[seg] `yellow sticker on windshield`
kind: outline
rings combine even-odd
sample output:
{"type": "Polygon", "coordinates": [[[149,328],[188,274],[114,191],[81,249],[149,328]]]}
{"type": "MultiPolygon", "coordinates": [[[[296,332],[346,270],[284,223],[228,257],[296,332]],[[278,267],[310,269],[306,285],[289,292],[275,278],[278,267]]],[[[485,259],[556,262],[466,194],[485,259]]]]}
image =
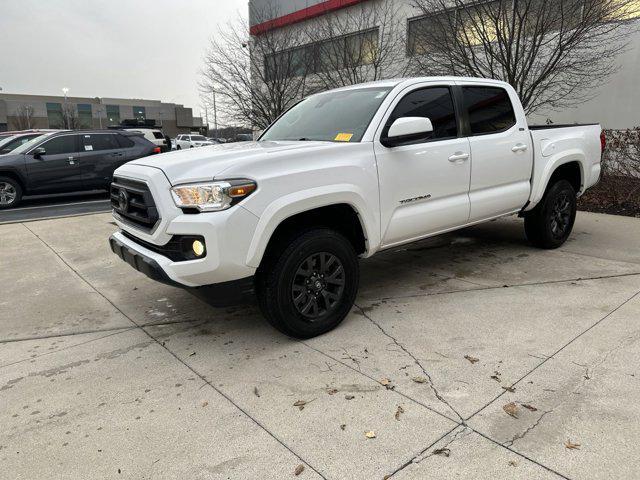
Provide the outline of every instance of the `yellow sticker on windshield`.
{"type": "Polygon", "coordinates": [[[351,133],[339,133],[335,138],[334,140],[336,141],[349,142],[353,136],[353,134],[351,133]]]}

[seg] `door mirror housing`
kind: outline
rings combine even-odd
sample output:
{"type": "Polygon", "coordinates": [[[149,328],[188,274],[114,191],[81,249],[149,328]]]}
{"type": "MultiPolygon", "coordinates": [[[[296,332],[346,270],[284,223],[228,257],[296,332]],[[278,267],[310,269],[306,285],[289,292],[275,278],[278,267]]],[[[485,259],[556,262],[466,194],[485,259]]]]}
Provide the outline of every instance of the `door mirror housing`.
{"type": "Polygon", "coordinates": [[[395,146],[407,140],[417,139],[426,134],[433,132],[433,126],[429,118],[423,117],[403,117],[395,120],[389,128],[388,132],[382,143],[386,146],[395,146]]]}
{"type": "Polygon", "coordinates": [[[46,154],[46,149],[43,147],[37,147],[37,148],[33,150],[33,154],[34,158],[39,159],[44,155],[46,154]]]}

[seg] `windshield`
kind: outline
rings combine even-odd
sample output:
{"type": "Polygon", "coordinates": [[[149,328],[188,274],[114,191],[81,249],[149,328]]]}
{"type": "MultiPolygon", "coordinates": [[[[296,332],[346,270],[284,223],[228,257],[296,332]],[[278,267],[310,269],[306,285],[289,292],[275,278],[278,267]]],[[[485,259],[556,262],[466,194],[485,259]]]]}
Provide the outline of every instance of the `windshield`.
{"type": "Polygon", "coordinates": [[[194,141],[208,141],[208,139],[206,137],[202,136],[191,136],[191,140],[194,141]]]}
{"type": "Polygon", "coordinates": [[[45,136],[51,135],[53,133],[48,133],[50,134],[44,134],[30,140],[16,148],[10,153],[14,154],[18,154],[25,153],[25,152],[45,138],[45,136]]]}
{"type": "Polygon", "coordinates": [[[378,108],[392,87],[371,87],[323,93],[311,96],[297,104],[280,117],[261,137],[260,141],[289,140],[311,140],[328,141],[359,142],[378,108]]]}

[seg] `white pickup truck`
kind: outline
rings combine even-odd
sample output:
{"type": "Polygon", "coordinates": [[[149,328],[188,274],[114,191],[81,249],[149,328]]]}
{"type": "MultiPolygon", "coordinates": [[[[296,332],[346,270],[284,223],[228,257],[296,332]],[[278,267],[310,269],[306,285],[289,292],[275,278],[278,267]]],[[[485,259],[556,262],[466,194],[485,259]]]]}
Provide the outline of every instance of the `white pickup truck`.
{"type": "Polygon", "coordinates": [[[300,338],[312,337],[336,327],[351,310],[359,284],[358,257],[368,257],[382,250],[506,215],[520,214],[528,238],[535,247],[556,248],[566,240],[573,228],[577,197],[598,181],[604,139],[599,124],[529,127],[515,90],[506,83],[486,79],[432,77],[374,82],[320,93],[302,100],[278,118],[256,141],[218,145],[148,157],[129,162],[116,170],[111,191],[114,218],[121,230],[110,237],[111,250],[135,268],[156,280],[186,289],[215,305],[228,304],[255,292],[264,317],[283,333],[300,338]]]}

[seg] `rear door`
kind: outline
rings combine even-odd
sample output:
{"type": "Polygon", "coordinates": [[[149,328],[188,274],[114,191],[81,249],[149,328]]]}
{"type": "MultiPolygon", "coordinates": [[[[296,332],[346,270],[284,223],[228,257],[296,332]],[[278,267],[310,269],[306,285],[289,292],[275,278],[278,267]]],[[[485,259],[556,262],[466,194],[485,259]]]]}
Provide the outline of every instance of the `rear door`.
{"type": "Polygon", "coordinates": [[[80,135],[81,151],[79,155],[82,170],[83,180],[86,188],[104,188],[110,184],[114,170],[121,165],[126,162],[126,151],[120,146],[115,133],[92,133],[80,135]]]}
{"type": "Polygon", "coordinates": [[[431,234],[465,224],[469,216],[470,147],[468,139],[463,137],[453,95],[453,89],[450,85],[424,84],[411,87],[401,93],[391,106],[391,113],[383,122],[382,130],[377,132],[374,147],[379,174],[382,234],[383,246],[386,247],[427,236],[431,234]],[[405,117],[425,117],[431,120],[434,131],[398,146],[388,147],[383,144],[387,132],[394,120],[405,117]]]}
{"type": "Polygon", "coordinates": [[[26,156],[28,179],[31,190],[43,193],[81,190],[83,188],[82,173],[77,157],[80,150],[78,134],[67,134],[54,137],[36,146],[35,148],[43,147],[46,152],[38,158],[33,155],[33,148],[26,156]]]}
{"type": "Polygon", "coordinates": [[[463,111],[471,148],[471,166],[472,171],[469,195],[471,204],[470,221],[476,221],[520,210],[526,203],[530,194],[530,182],[532,170],[533,150],[526,120],[515,91],[495,85],[485,85],[469,82],[460,81],[463,111]]]}

